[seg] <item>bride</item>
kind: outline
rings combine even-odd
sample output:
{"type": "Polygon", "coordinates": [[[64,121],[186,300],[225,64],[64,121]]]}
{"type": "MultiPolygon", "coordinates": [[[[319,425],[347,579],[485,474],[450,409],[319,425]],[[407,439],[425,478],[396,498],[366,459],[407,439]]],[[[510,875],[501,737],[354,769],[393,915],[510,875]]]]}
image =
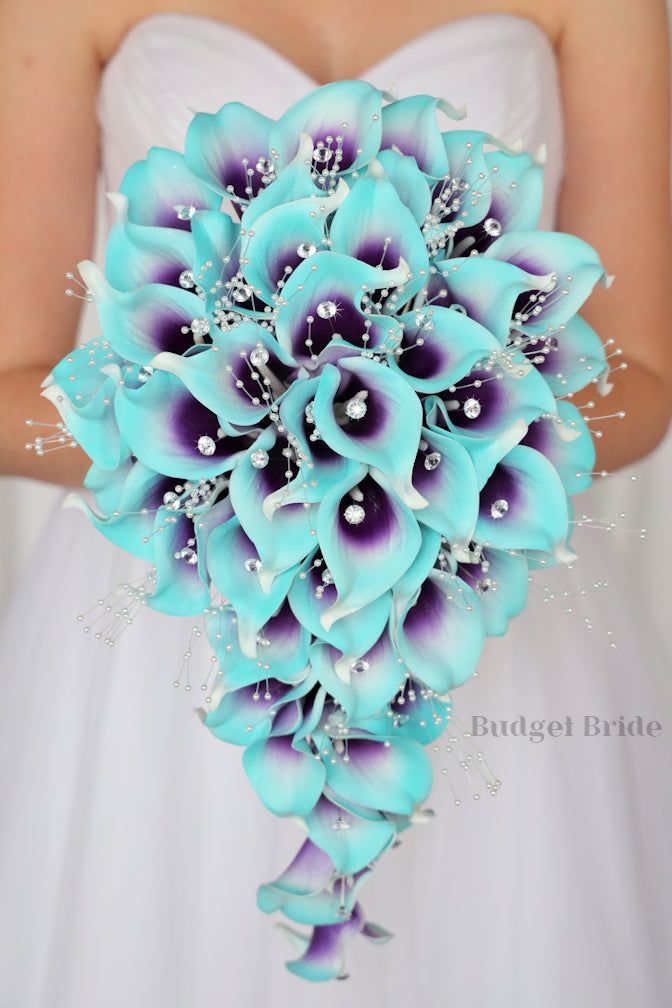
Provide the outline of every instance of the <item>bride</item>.
{"type": "MultiPolygon", "coordinates": [[[[415,999],[436,1008],[450,1001],[475,1008],[662,1007],[672,998],[672,975],[663,940],[670,927],[669,837],[672,821],[669,789],[663,784],[669,691],[658,629],[631,599],[583,589],[617,578],[625,552],[596,531],[579,538],[580,565],[551,590],[540,580],[527,612],[486,652],[479,675],[455,697],[461,723],[574,720],[661,722],[659,737],[587,735],[484,738],[483,745],[505,787],[495,800],[470,801],[458,768],[436,776],[433,825],[416,829],[382,861],[365,892],[366,911],[398,936],[384,947],[353,943],[347,985],[311,986],[283,971],[284,938],[254,906],[255,886],[280,873],[297,842],[294,826],[270,818],[246,783],[236,749],[220,745],[191,714],[195,695],[168,688],[190,636],[190,623],[149,612],[112,652],[81,634],[74,617],[117,583],[140,576],[143,567],[96,534],[76,511],[51,516],[10,612],[2,641],[4,700],[0,714],[0,1004],[9,1008],[245,1008],[249,1005],[405,1005],[415,999]]],[[[91,251],[99,168],[107,191],[116,189],[126,168],[152,145],[180,148],[191,115],[237,99],[274,118],[312,86],[356,76],[400,95],[431,92],[468,105],[467,125],[546,154],[544,226],[575,233],[595,246],[617,281],[609,292],[596,291],[581,314],[624,351],[629,368],[617,371],[607,413],[627,412],[626,422],[606,421],[597,468],[619,470],[652,451],[667,430],[672,394],[668,325],[672,307],[672,245],[669,226],[667,25],[662,0],[458,0],[421,6],[347,0],[325,8],[300,0],[267,0],[260,9],[225,3],[182,3],[177,10],[116,0],[105,5],[6,0],[1,7],[2,124],[3,348],[0,379],[2,471],[77,487],[88,465],[79,448],[37,458],[24,450],[26,417],[53,423],[52,406],[38,395],[41,379],[74,342],[78,316],[73,299],[63,298],[60,278],[91,251]]]]}

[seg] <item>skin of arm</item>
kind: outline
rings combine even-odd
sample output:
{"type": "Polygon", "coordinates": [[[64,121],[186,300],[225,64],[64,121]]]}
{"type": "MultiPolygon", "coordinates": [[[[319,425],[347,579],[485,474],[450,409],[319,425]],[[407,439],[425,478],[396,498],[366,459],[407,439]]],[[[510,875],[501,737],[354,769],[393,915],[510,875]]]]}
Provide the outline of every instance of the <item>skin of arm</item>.
{"type": "MultiPolygon", "coordinates": [[[[558,52],[565,113],[567,168],[559,205],[559,229],[577,234],[595,246],[616,282],[609,291],[597,289],[581,312],[604,339],[611,338],[622,348],[629,369],[614,372],[614,392],[583,412],[589,416],[626,411],[626,419],[592,423],[605,434],[598,444],[598,468],[612,470],[628,464],[652,450],[665,434],[672,410],[672,359],[668,329],[672,313],[672,247],[669,193],[669,81],[666,14],[663,0],[565,0],[553,16],[546,10],[558,52]]],[[[90,250],[93,230],[98,149],[95,107],[101,64],[93,21],[100,35],[101,9],[71,3],[66,17],[61,7],[46,0],[30,3],[0,2],[0,125],[8,153],[0,162],[0,232],[3,236],[0,287],[3,305],[0,389],[4,420],[0,428],[0,472],[73,485],[81,483],[89,462],[80,448],[57,451],[41,458],[25,450],[27,417],[53,423],[59,419],[53,406],[39,395],[40,381],[73,344],[79,304],[63,295],[65,273],[90,250]]],[[[118,36],[118,27],[103,34],[118,36]]]]}
{"type": "Polygon", "coordinates": [[[80,484],[89,464],[81,448],[56,451],[40,458],[23,447],[34,434],[25,425],[26,418],[52,423],[60,420],[52,404],[40,396],[40,383],[53,366],[73,345],[79,314],[79,302],[64,296],[65,275],[92,247],[98,151],[95,105],[100,67],[84,15],[75,6],[66,16],[61,5],[44,0],[35,4],[3,3],[0,7],[0,130],[4,143],[4,154],[0,161],[0,233],[2,237],[2,263],[0,269],[0,295],[2,306],[2,355],[0,363],[0,400],[3,406],[0,428],[0,471],[70,485],[80,484]]]}
{"type": "MultiPolygon", "coordinates": [[[[558,47],[566,133],[566,178],[560,196],[558,229],[576,234],[595,247],[615,280],[609,291],[597,286],[581,313],[604,340],[611,339],[621,348],[628,368],[612,371],[613,391],[602,399],[593,387],[583,397],[585,417],[625,412],[626,417],[593,422],[590,428],[604,431],[597,443],[597,468],[609,471],[628,465],[653,450],[666,433],[672,409],[672,246],[669,161],[670,139],[670,91],[667,14],[663,0],[590,0],[572,0],[564,6],[566,13],[558,47]],[[594,409],[584,404],[590,399],[596,403],[594,409]]],[[[610,362],[618,367],[619,357],[610,362]]]]}

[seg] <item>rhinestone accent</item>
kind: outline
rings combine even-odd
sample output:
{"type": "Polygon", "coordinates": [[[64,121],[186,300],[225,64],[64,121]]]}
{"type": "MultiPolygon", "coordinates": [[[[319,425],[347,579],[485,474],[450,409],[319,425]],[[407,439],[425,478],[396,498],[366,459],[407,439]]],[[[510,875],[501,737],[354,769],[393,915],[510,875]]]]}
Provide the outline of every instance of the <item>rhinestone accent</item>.
{"type": "Polygon", "coordinates": [[[210,324],[208,318],[196,318],[192,320],[190,327],[191,331],[195,337],[202,337],[208,335],[210,328],[210,324]]]}
{"type": "Polygon", "coordinates": [[[178,219],[184,221],[190,221],[193,217],[196,212],[197,208],[193,206],[177,206],[176,209],[178,219]]]}
{"type": "Polygon", "coordinates": [[[250,459],[252,466],[256,469],[263,469],[268,465],[269,459],[268,452],[263,449],[255,449],[251,454],[250,459]]]}
{"type": "Polygon", "coordinates": [[[418,329],[422,329],[426,331],[432,331],[434,326],[432,316],[430,313],[418,312],[415,317],[415,324],[418,329]]]}
{"type": "Polygon", "coordinates": [[[363,674],[370,668],[370,664],[366,659],[360,658],[351,663],[350,668],[350,672],[357,674],[363,674]]]}
{"type": "Polygon", "coordinates": [[[357,525],[363,522],[365,518],[365,510],[360,504],[350,504],[344,511],[343,515],[348,524],[357,525]]]}
{"type": "Polygon", "coordinates": [[[216,443],[213,438],[207,435],[199,437],[197,444],[198,451],[205,456],[210,456],[214,454],[216,450],[216,443]]]}
{"type": "Polygon", "coordinates": [[[149,365],[145,365],[140,367],[138,373],[138,380],[140,383],[144,383],[150,378],[154,371],[153,367],[149,365]]]}
{"type": "Polygon", "coordinates": [[[367,414],[367,406],[365,401],[357,396],[355,396],[346,403],[345,410],[346,415],[351,419],[356,420],[362,419],[367,414]]]}
{"type": "Polygon", "coordinates": [[[441,452],[434,451],[426,455],[424,461],[424,466],[426,470],[431,471],[435,470],[440,464],[442,460],[441,452]]]}
{"type": "Polygon", "coordinates": [[[262,565],[260,560],[255,558],[248,558],[245,562],[244,566],[246,570],[250,573],[256,573],[261,569],[262,565]]]}
{"type": "Polygon", "coordinates": [[[273,176],[275,173],[275,167],[273,162],[270,158],[264,157],[260,157],[256,164],[256,171],[265,176],[273,176]]]}
{"type": "Polygon", "coordinates": [[[319,303],[316,309],[318,316],[324,319],[328,319],[333,318],[336,314],[338,309],[336,303],[330,299],[319,303]]]}
{"type": "Polygon", "coordinates": [[[299,257],[303,259],[308,258],[316,253],[317,249],[316,245],[311,242],[302,242],[297,247],[296,251],[299,257]]]}
{"type": "Polygon", "coordinates": [[[189,269],[184,269],[180,274],[178,280],[180,287],[187,289],[192,289],[195,285],[194,281],[193,272],[189,269]]]}
{"type": "Polygon", "coordinates": [[[509,509],[508,501],[504,499],[497,499],[490,505],[490,513],[493,519],[498,520],[502,519],[509,509]]]}
{"type": "Polygon", "coordinates": [[[180,499],[178,494],[173,491],[167,491],[163,497],[163,503],[166,508],[170,510],[178,510],[180,507],[180,499]]]}
{"type": "Polygon", "coordinates": [[[463,405],[463,412],[468,419],[477,419],[481,412],[481,404],[477,399],[472,397],[466,400],[463,405]]]}
{"type": "Polygon", "coordinates": [[[501,224],[497,219],[490,217],[485,220],[483,226],[485,233],[492,237],[498,237],[502,232],[502,228],[501,224]]]}
{"type": "Polygon", "coordinates": [[[269,359],[269,352],[263,347],[257,347],[250,353],[250,362],[255,367],[260,367],[268,363],[269,359]]]}

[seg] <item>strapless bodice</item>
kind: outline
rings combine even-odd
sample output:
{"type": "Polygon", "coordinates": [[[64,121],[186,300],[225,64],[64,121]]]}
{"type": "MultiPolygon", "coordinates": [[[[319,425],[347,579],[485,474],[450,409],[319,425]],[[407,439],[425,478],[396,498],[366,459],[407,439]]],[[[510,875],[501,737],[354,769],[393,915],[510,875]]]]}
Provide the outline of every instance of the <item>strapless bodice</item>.
{"type": "MultiPolygon", "coordinates": [[[[178,14],[158,14],[145,18],[132,27],[103,71],[98,106],[102,143],[102,165],[106,189],[116,189],[127,167],[155,144],[181,150],[189,119],[197,111],[213,112],[229,100],[246,103],[276,119],[284,109],[316,85],[306,73],[254,36],[210,17],[178,14]]],[[[485,14],[450,21],[415,38],[361,74],[364,79],[401,97],[414,93],[436,94],[468,109],[467,119],[459,126],[484,130],[510,144],[518,142],[533,153],[543,142],[547,149],[544,224],[551,225],[562,171],[562,122],[555,53],[547,36],[535,22],[512,14],[485,14]]],[[[458,125],[446,119],[446,130],[458,125]]]]}

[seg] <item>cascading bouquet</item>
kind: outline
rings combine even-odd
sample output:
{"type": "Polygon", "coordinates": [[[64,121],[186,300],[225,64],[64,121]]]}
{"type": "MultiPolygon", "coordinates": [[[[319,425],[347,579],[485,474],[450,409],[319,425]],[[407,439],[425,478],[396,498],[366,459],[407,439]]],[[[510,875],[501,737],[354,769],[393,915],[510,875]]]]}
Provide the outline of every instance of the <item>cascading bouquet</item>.
{"type": "Polygon", "coordinates": [[[117,216],[108,241],[104,275],[88,260],[78,266],[87,294],[96,304],[103,334],[58,363],[43,390],[61,413],[60,443],[78,442],[94,462],[85,481],[96,505],[76,499],[103,535],[152,566],[140,601],[165,613],[201,617],[219,666],[202,718],[215,737],[245,747],[243,767],[270,812],[300,820],[308,836],[285,873],[258,891],[259,906],[313,930],[295,935],[302,954],[288,968],[311,981],[343,976],[345,942],[356,933],[381,941],[388,933],[364,919],[357,893],[378,858],[422,812],[433,779],[427,751],[450,721],[450,692],[473,674],[486,635],[501,635],[525,604],[531,567],[570,560],[568,497],[589,487],[595,454],[591,433],[571,397],[592,382],[606,393],[608,366],[601,340],[576,313],[598,279],[609,282],[594,250],[574,236],[536,230],[542,195],[542,167],[532,156],[509,149],[487,133],[440,128],[438,112],[457,120],[463,115],[445,101],[422,95],[395,100],[363,81],[346,81],[315,89],[275,122],[237,102],[193,118],[183,154],[156,147],[130,168],[112,202],[117,216]]]}

